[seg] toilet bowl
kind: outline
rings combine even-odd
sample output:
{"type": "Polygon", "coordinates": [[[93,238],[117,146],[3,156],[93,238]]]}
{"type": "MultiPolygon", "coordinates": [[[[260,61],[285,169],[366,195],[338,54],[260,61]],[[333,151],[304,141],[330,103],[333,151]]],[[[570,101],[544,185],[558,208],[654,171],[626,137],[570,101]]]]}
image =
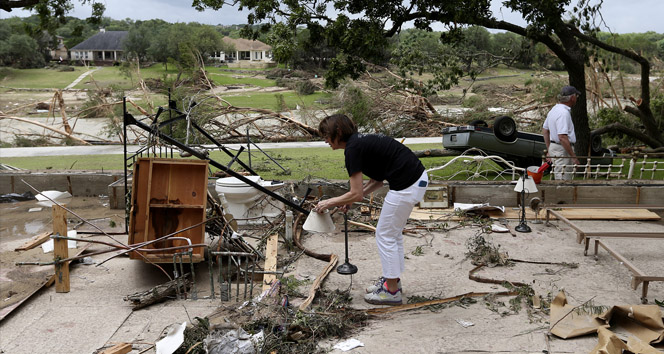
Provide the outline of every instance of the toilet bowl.
{"type": "MultiPolygon", "coordinates": [[[[215,189],[220,199],[225,199],[227,206],[225,206],[226,212],[232,214],[237,221],[239,225],[256,224],[260,224],[268,221],[261,216],[269,218],[277,217],[284,209],[283,203],[271,197],[241,180],[235,177],[219,178],[215,183],[215,189]]],[[[259,185],[271,191],[273,191],[283,186],[283,182],[266,181],[262,180],[260,176],[246,176],[246,178],[259,185]]]]}

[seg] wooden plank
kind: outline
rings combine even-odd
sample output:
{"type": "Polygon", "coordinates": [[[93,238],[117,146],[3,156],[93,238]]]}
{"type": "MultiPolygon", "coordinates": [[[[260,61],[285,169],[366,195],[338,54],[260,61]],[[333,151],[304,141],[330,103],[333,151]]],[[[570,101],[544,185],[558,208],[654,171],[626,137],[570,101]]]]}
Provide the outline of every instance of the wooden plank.
{"type": "MultiPolygon", "coordinates": [[[[560,208],[555,208],[555,210],[568,220],[658,220],[662,219],[659,215],[646,209],[610,209],[602,208],[592,209],[588,208],[578,209],[574,208],[570,209],[560,208]]],[[[505,212],[495,211],[488,212],[487,215],[495,218],[504,217],[510,219],[519,219],[520,215],[520,210],[515,210],[510,208],[506,208],[505,212]]],[[[535,220],[535,213],[530,208],[526,208],[526,218],[529,220],[535,220]]],[[[545,210],[540,210],[538,218],[545,218],[545,210]]]]}
{"type": "Polygon", "coordinates": [[[125,354],[131,352],[133,348],[131,343],[119,343],[110,348],[107,349],[100,353],[101,354],[125,354]]]}
{"type": "Polygon", "coordinates": [[[36,247],[49,240],[50,236],[53,233],[49,232],[45,232],[43,233],[38,235],[34,237],[21,246],[15,249],[14,251],[22,251],[29,250],[36,247]]]}
{"type": "MultiPolygon", "coordinates": [[[[264,268],[265,271],[275,272],[277,268],[277,260],[278,238],[278,234],[274,234],[269,236],[266,244],[266,256],[264,268]]],[[[269,290],[276,279],[276,274],[264,274],[263,281],[263,291],[269,290]]]]}
{"type": "MultiPolygon", "coordinates": [[[[66,293],[70,291],[69,270],[69,262],[55,264],[55,271],[56,293],[66,293]]],[[[67,211],[63,208],[57,205],[53,205],[52,209],[53,223],[53,235],[67,236],[67,224],[66,217],[67,211]]],[[[68,258],[68,240],[64,239],[54,239],[54,260],[64,259],[68,258]]]]}
{"type": "MultiPolygon", "coordinates": [[[[660,216],[644,208],[640,209],[605,208],[606,207],[590,208],[572,208],[568,209],[562,207],[554,209],[569,220],[661,220],[660,216]]],[[[460,219],[456,214],[452,208],[442,209],[424,209],[415,207],[411,213],[410,218],[419,220],[438,221],[457,221],[460,219]]],[[[520,219],[520,209],[510,208],[506,207],[504,212],[496,210],[485,212],[487,216],[494,218],[520,219]]],[[[526,210],[526,220],[536,220],[536,215],[534,211],[527,207],[526,210]]],[[[542,220],[546,216],[544,210],[540,210],[537,218],[542,220]]]]}

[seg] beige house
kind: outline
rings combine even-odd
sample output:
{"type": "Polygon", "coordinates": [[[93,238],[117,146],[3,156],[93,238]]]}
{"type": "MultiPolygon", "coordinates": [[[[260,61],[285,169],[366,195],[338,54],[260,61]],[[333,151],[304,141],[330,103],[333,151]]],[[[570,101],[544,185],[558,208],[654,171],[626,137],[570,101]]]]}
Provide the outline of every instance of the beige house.
{"type": "Polygon", "coordinates": [[[64,60],[68,60],[69,58],[68,50],[65,45],[64,42],[63,37],[59,36],[56,36],[57,43],[56,41],[55,45],[55,49],[51,49],[50,48],[49,53],[52,59],[57,61],[61,59],[64,60]]]}
{"type": "Polygon", "coordinates": [[[122,60],[124,55],[123,43],[129,31],[106,31],[102,28],[100,32],[71,48],[71,60],[93,61],[97,64],[110,63],[122,60]]]}
{"type": "Polygon", "coordinates": [[[276,64],[273,60],[271,46],[257,40],[235,39],[228,37],[224,37],[222,40],[228,45],[235,49],[234,51],[226,52],[221,51],[213,53],[211,59],[221,62],[226,62],[229,67],[235,67],[239,68],[244,67],[264,67],[275,66],[276,64]]]}

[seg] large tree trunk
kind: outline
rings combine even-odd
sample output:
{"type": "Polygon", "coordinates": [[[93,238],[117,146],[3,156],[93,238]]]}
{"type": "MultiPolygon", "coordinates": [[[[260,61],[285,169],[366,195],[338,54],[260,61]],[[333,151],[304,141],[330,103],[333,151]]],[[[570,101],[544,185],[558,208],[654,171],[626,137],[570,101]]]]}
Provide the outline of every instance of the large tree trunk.
{"type": "Polygon", "coordinates": [[[569,80],[569,84],[575,87],[581,94],[576,103],[571,110],[572,120],[574,124],[576,138],[575,153],[578,156],[590,156],[590,131],[587,106],[586,91],[585,70],[586,56],[575,37],[569,35],[566,26],[555,30],[560,39],[565,50],[565,55],[557,55],[564,64],[568,73],[569,80]]]}

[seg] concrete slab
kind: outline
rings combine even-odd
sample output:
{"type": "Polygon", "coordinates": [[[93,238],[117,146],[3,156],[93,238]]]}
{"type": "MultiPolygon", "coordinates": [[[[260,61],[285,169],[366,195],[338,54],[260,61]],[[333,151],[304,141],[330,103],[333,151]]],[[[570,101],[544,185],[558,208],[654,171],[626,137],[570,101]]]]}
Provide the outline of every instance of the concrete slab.
{"type": "MultiPolygon", "coordinates": [[[[162,271],[154,266],[120,256],[100,266],[76,264],[71,268],[71,293],[57,295],[52,287],[39,292],[0,324],[0,348],[7,353],[91,353],[105,345],[115,342],[134,342],[133,354],[146,349],[145,353],[154,353],[149,348],[169,325],[216,313],[220,305],[235,306],[239,303],[206,299],[210,290],[206,264],[200,264],[196,269],[199,300],[173,300],[133,312],[123,297],[167,281],[162,271]]],[[[546,339],[548,317],[543,313],[527,311],[524,304],[519,313],[509,310],[511,296],[460,306],[451,306],[435,312],[423,309],[373,317],[368,325],[350,335],[366,345],[353,351],[359,353],[410,352],[434,353],[467,352],[553,352],[588,353],[596,343],[595,335],[570,340],[546,339]],[[464,328],[456,322],[457,318],[473,322],[475,326],[464,328]]],[[[533,233],[517,233],[517,237],[495,233],[484,236],[513,258],[522,260],[577,263],[579,268],[519,262],[510,267],[484,268],[478,275],[487,278],[526,282],[545,297],[555,296],[564,287],[572,304],[580,304],[592,297],[595,305],[640,304],[640,291],[629,288],[630,274],[625,268],[605,253],[596,258],[583,255],[583,246],[576,243],[576,233],[568,225],[556,221],[550,226],[530,223],[533,233]]],[[[468,279],[468,272],[474,267],[466,257],[468,240],[480,233],[479,225],[448,223],[428,223],[430,228],[404,238],[406,270],[402,277],[405,297],[447,297],[474,291],[504,291],[501,285],[480,283],[468,279]]],[[[373,234],[354,230],[350,234],[349,253],[351,261],[360,271],[351,277],[332,272],[323,284],[325,290],[350,289],[353,308],[364,309],[375,307],[363,302],[364,288],[381,273],[373,234]]],[[[618,246],[642,268],[660,269],[664,245],[661,239],[645,243],[623,239],[618,246]]],[[[334,234],[304,234],[303,244],[314,252],[338,254],[343,259],[344,249],[343,228],[339,226],[334,234]]],[[[582,221],[584,227],[600,230],[664,230],[664,222],[626,222],[582,221]]],[[[302,255],[286,275],[313,280],[327,263],[302,255]]],[[[6,226],[3,208],[3,225],[0,229],[1,249],[31,236],[24,227],[6,226]]],[[[664,299],[664,282],[652,282],[649,291],[649,299],[664,299]]],[[[118,213],[107,209],[88,205],[81,214],[101,216],[118,213]]],[[[48,226],[48,213],[38,213],[21,222],[36,221],[48,226]]],[[[328,350],[342,339],[336,338],[320,344],[328,350]]],[[[24,202],[13,207],[22,210],[29,206],[24,202]]],[[[107,246],[94,245],[90,251],[101,250],[107,246]]],[[[98,263],[108,256],[92,256],[98,263]]],[[[340,215],[334,215],[337,225],[342,225],[340,215]]],[[[126,236],[113,237],[126,243],[126,236]]],[[[164,265],[165,272],[172,274],[172,269],[164,265]]],[[[306,293],[309,284],[298,289],[306,293]]],[[[292,298],[293,306],[302,299],[292,298]]],[[[282,246],[279,255],[288,254],[282,246]]]]}

